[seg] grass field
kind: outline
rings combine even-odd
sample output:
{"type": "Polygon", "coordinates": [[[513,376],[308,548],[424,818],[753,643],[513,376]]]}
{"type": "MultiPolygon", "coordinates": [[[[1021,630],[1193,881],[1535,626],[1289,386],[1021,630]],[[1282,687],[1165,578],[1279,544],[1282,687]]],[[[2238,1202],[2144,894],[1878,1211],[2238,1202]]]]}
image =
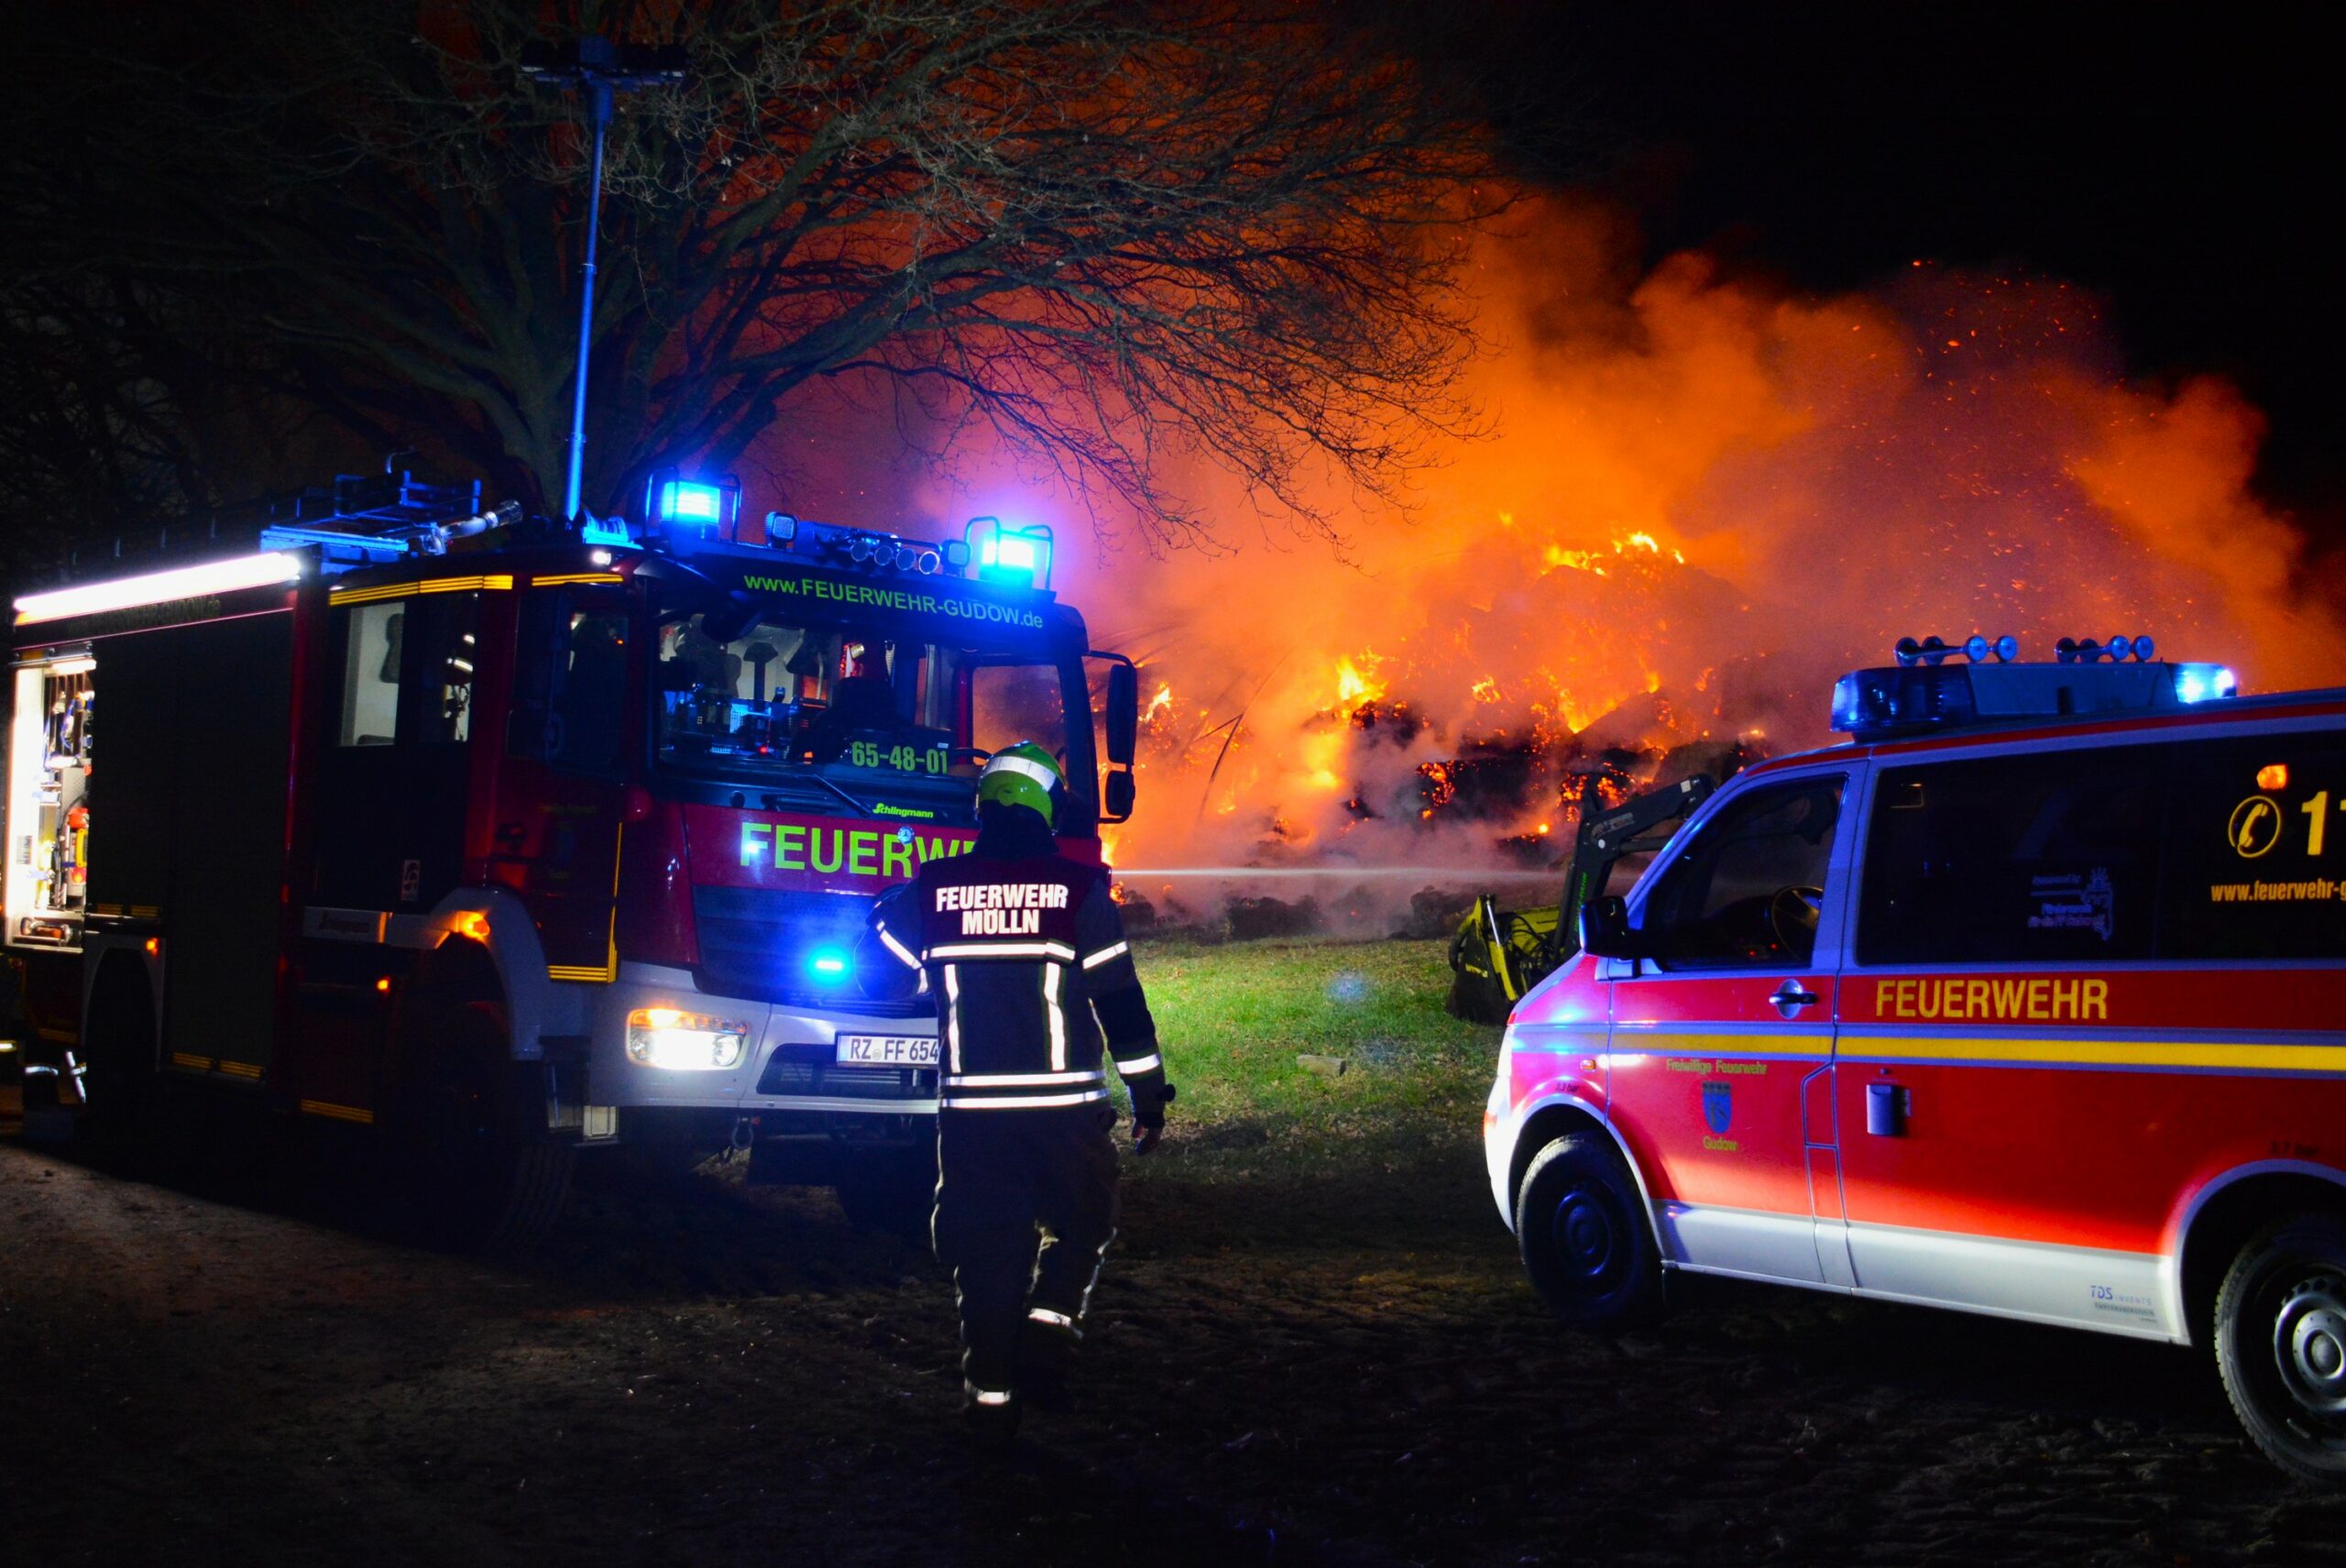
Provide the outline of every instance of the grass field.
{"type": "Polygon", "coordinates": [[[1136,944],[1136,956],[1179,1096],[1173,1113],[1174,1134],[1193,1177],[1284,1173],[1343,1149],[1347,1159],[1455,1151],[1479,1138],[1481,1108],[1495,1063],[1498,1030],[1453,1019],[1442,1006],[1451,978],[1443,941],[1328,941],[1298,938],[1210,946],[1173,940],[1136,944]],[[1299,1058],[1339,1058],[1314,1070],[1299,1058]]]}

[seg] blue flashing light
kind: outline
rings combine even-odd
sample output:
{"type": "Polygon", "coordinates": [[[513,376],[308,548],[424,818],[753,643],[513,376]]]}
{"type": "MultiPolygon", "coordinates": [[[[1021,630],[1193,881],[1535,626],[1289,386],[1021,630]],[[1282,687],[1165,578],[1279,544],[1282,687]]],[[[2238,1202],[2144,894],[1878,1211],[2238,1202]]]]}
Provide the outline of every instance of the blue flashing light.
{"type": "Polygon", "coordinates": [[[1047,525],[1014,526],[990,516],[971,519],[965,532],[965,545],[975,563],[979,579],[1042,588],[1048,587],[1054,554],[1054,538],[1047,525]]]}
{"type": "Polygon", "coordinates": [[[852,968],[851,960],[844,949],[835,947],[825,946],[815,948],[809,953],[806,968],[817,984],[828,984],[839,982],[848,977],[852,968]]]}
{"type": "Polygon", "coordinates": [[[2177,701],[2187,705],[2236,696],[2238,693],[2237,676],[2229,667],[2217,664],[2187,663],[2175,665],[2175,694],[2177,701]]]}
{"type": "Polygon", "coordinates": [[[656,514],[661,521],[701,521],[713,523],[720,520],[722,511],[723,493],[718,487],[684,481],[670,481],[661,488],[656,514]]]}
{"type": "Polygon", "coordinates": [[[713,480],[688,480],[671,468],[656,473],[646,487],[646,508],[652,526],[675,528],[710,536],[731,537],[736,529],[740,493],[739,480],[729,477],[713,480]]]}

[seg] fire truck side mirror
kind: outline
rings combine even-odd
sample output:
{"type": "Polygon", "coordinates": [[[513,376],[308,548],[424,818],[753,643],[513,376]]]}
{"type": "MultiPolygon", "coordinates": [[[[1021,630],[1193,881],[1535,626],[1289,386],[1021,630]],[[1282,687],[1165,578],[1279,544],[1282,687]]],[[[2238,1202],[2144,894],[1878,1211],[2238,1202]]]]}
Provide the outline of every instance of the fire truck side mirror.
{"type": "Polygon", "coordinates": [[[1596,957],[1630,959],[1647,956],[1639,934],[1629,927],[1626,901],[1618,896],[1603,896],[1589,900],[1578,911],[1578,932],[1582,949],[1596,957]]]}
{"type": "Polygon", "coordinates": [[[1128,770],[1119,769],[1107,773],[1103,793],[1103,818],[1110,821],[1123,821],[1131,816],[1135,802],[1136,787],[1134,776],[1128,770]]]}
{"type": "Polygon", "coordinates": [[[1131,766],[1135,758],[1138,718],[1137,676],[1135,667],[1125,661],[1113,663],[1108,670],[1104,719],[1107,759],[1112,765],[1122,769],[1131,766]]]}

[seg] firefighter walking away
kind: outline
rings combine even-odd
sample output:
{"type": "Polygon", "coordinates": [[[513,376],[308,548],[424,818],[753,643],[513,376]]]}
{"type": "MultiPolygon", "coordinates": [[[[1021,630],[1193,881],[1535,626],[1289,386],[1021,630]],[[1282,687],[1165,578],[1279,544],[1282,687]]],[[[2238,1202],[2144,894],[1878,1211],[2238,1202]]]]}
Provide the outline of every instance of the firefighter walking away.
{"type": "Polygon", "coordinates": [[[1155,1148],[1174,1091],[1167,1080],[1154,1026],[1103,870],[1062,857],[1052,831],[1066,791],[1063,773],[1047,750],[1023,740],[993,754],[979,779],[980,837],[968,855],[932,861],[873,912],[873,935],[936,998],[942,1040],[937,1191],[931,1230],[938,1258],[953,1270],[959,1305],[965,1414],[981,1444],[1006,1444],[1029,1403],[1049,1409],[1066,1401],[1069,1362],[1084,1332],[1087,1308],[1117,1221],[1115,1123],[1102,1058],[1103,1042],[1133,1099],[1136,1154],[1155,1148]]]}

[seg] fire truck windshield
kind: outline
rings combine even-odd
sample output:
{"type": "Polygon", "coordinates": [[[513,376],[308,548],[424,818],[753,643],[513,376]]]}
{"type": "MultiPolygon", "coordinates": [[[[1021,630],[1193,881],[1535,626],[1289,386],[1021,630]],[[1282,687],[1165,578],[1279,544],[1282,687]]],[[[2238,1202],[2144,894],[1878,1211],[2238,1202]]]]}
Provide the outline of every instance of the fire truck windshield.
{"type": "MultiPolygon", "coordinates": [[[[658,759],[662,770],[723,782],[765,784],[804,781],[822,795],[841,787],[859,798],[911,792],[966,805],[983,752],[1042,727],[1045,743],[1056,746],[1064,723],[1056,671],[1014,664],[1025,675],[1016,732],[957,734],[959,693],[998,687],[1001,657],[927,640],[884,623],[803,624],[759,616],[736,633],[729,623],[713,632],[707,622],[722,617],[679,610],[661,619],[652,652],[658,759]],[[1037,712],[1037,692],[1052,693],[1047,714],[1037,712]]],[[[969,706],[982,731],[1013,718],[981,695],[969,706]]]]}

